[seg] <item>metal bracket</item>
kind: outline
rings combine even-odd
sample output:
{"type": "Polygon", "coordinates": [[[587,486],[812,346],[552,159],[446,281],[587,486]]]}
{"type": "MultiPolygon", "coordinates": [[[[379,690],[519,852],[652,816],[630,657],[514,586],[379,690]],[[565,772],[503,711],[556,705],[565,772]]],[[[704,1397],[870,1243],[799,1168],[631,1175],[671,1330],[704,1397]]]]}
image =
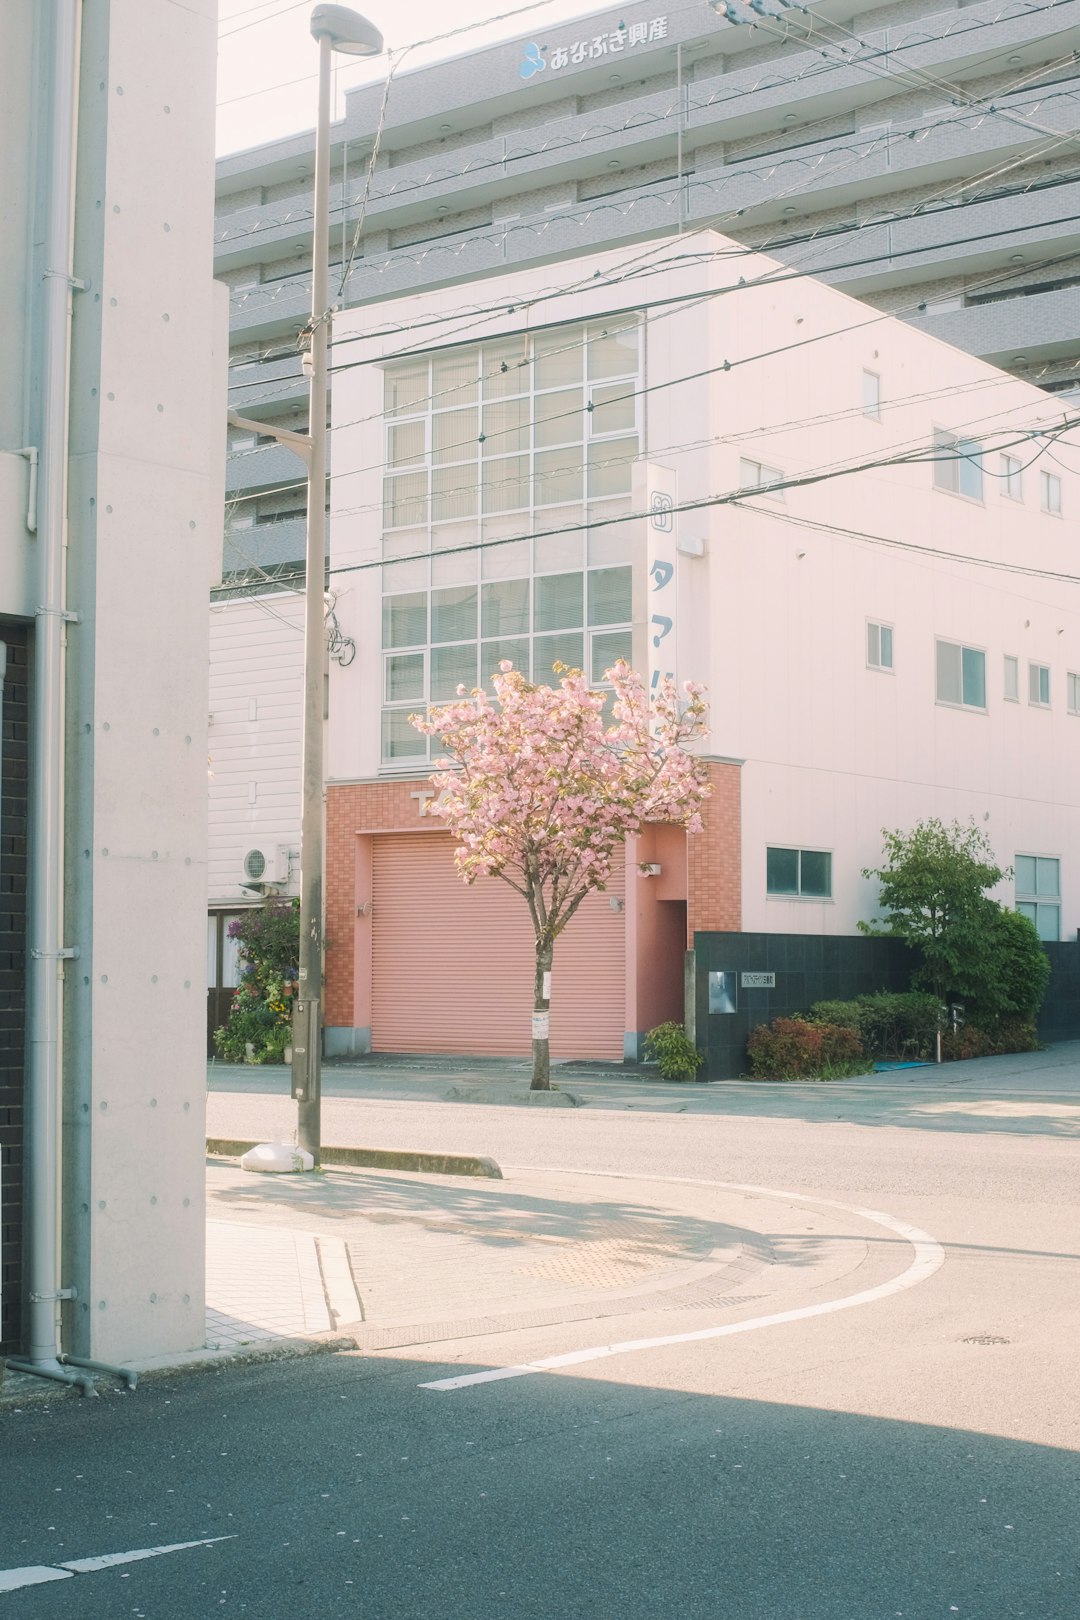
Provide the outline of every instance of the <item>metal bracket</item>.
{"type": "Polygon", "coordinates": [[[30,958],[38,960],[77,960],[80,956],[80,947],[62,948],[54,952],[35,949],[30,950],[30,958]]]}
{"type": "Polygon", "coordinates": [[[73,290],[82,291],[88,290],[90,286],[89,280],[81,279],[69,274],[65,270],[47,269],[43,272],[43,279],[59,279],[65,281],[73,290]]]}
{"type": "Polygon", "coordinates": [[[30,1293],[28,1297],[29,1303],[42,1303],[54,1301],[73,1300],[78,1299],[78,1292],[74,1286],[59,1288],[54,1294],[40,1294],[30,1293]]]}
{"type": "Polygon", "coordinates": [[[76,612],[49,606],[39,605],[35,610],[35,616],[57,616],[64,622],[77,624],[81,622],[81,616],[76,612]]]}

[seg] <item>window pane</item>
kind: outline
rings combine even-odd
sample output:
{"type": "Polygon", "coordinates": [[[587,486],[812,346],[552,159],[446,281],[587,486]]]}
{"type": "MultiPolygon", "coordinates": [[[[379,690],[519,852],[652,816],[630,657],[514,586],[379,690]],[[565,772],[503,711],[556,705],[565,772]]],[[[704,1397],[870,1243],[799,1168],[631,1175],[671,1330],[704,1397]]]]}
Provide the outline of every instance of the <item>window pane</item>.
{"type": "Polygon", "coordinates": [[[383,646],[387,648],[422,645],[427,642],[427,596],[425,592],[414,592],[383,598],[383,646]]]}
{"type": "Polygon", "coordinates": [[[1036,908],[1036,928],[1040,939],[1046,941],[1057,941],[1060,937],[1060,908],[1055,905],[1039,904],[1036,908]]]}
{"type": "Polygon", "coordinates": [[[422,701],[424,697],[424,653],[414,653],[403,655],[392,655],[385,660],[385,701],[390,702],[422,701]]]}
{"type": "Polygon", "coordinates": [[[958,488],[960,493],[971,498],[982,499],[983,491],[983,475],[981,455],[976,445],[971,441],[960,441],[957,447],[961,456],[958,465],[958,488]]]}
{"type": "Polygon", "coordinates": [[[535,582],[534,619],[534,630],[541,631],[581,627],[583,621],[583,576],[579,572],[538,577],[535,582]]]}
{"type": "Polygon", "coordinates": [[[1080,712],[1080,675],[1070,672],[1067,676],[1067,701],[1069,711],[1073,713],[1080,712]]]}
{"type": "Polygon", "coordinates": [[[593,625],[621,624],[631,619],[632,568],[628,567],[593,570],[588,573],[588,624],[593,625]]]}
{"type": "Polygon", "coordinates": [[[440,412],[432,417],[432,458],[434,462],[457,462],[475,459],[478,436],[478,412],[474,409],[440,412]]]}
{"type": "Polygon", "coordinates": [[[526,362],[525,338],[518,337],[484,345],[482,351],[483,392],[485,400],[505,398],[528,390],[529,378],[526,362]]]}
{"type": "Polygon", "coordinates": [[[530,504],[529,483],[529,458],[524,455],[490,460],[483,465],[483,509],[485,513],[493,513],[526,507],[530,504]]]}
{"type": "Polygon", "coordinates": [[[534,458],[535,479],[534,484],[534,498],[536,506],[547,506],[580,501],[582,497],[583,473],[583,451],[580,443],[563,449],[539,451],[534,458]]]}
{"type": "Polygon", "coordinates": [[[1029,663],[1029,701],[1034,704],[1049,704],[1049,671],[1047,667],[1029,663]]]}
{"type": "Polygon", "coordinates": [[[557,388],[580,382],[583,369],[584,335],[581,329],[563,329],[538,334],[533,338],[534,372],[534,386],[538,389],[557,388]]]}
{"type": "Polygon", "coordinates": [[[805,896],[826,897],[831,896],[831,853],[805,850],[800,852],[800,893],[805,896]]]}
{"type": "Polygon", "coordinates": [[[934,432],[935,459],[933,463],[933,480],[935,487],[952,492],[957,492],[959,488],[958,460],[955,455],[957,443],[954,435],[941,431],[934,432]]]}
{"type": "Polygon", "coordinates": [[[1026,855],[1016,854],[1014,866],[1015,886],[1017,895],[1034,895],[1036,891],[1036,857],[1026,855]]]}
{"type": "Polygon", "coordinates": [[[985,656],[983,652],[965,647],[961,649],[962,657],[963,701],[965,705],[982,708],[986,707],[985,676],[985,656]]]}
{"type": "Polygon", "coordinates": [[[635,374],[637,370],[638,333],[636,324],[619,331],[607,327],[595,326],[589,329],[587,351],[587,373],[591,381],[613,377],[620,377],[635,374]]]}
{"type": "Polygon", "coordinates": [[[435,702],[446,701],[456,696],[458,684],[463,684],[470,693],[477,683],[477,647],[474,642],[463,645],[433,648],[430,653],[431,665],[431,700],[435,702]]]}
{"type": "Polygon", "coordinates": [[[619,659],[623,659],[630,665],[632,658],[632,630],[628,627],[619,631],[594,634],[591,639],[591,658],[590,681],[598,683],[604,680],[607,671],[613,667],[619,659]]]}
{"type": "Polygon", "coordinates": [[[862,405],[864,414],[876,418],[880,413],[880,377],[875,373],[864,370],[862,374],[862,405]]]}
{"type": "Polygon", "coordinates": [[[939,701],[957,703],[962,702],[961,673],[961,649],[953,644],[939,641],[936,645],[937,697],[939,701]]]}
{"type": "Polygon", "coordinates": [[[1038,925],[1037,916],[1038,908],[1035,903],[1023,902],[1019,902],[1016,907],[1017,912],[1026,918],[1035,925],[1037,930],[1038,925]]]}
{"type": "Polygon", "coordinates": [[[1036,862],[1037,894],[1057,896],[1060,892],[1059,863],[1058,858],[1040,857],[1036,862]]]}
{"type": "Polygon", "coordinates": [[[867,658],[870,665],[877,666],[881,663],[880,648],[880,628],[877,624],[869,623],[867,627],[867,658]]]}
{"type": "Polygon", "coordinates": [[[1007,455],[1002,455],[1000,468],[1002,481],[1002,491],[1007,497],[1017,500],[1022,499],[1022,465],[1017,458],[1007,455]]]}
{"type": "Polygon", "coordinates": [[[387,415],[412,413],[426,408],[429,393],[427,360],[423,359],[388,368],[384,377],[384,411],[387,415]]]}
{"type": "Polygon", "coordinates": [[[437,409],[447,406],[465,405],[475,400],[477,394],[478,354],[475,348],[432,357],[432,386],[433,406],[437,409]]]}
{"type": "Polygon", "coordinates": [[[739,488],[751,488],[758,487],[762,481],[762,468],[759,462],[740,457],[739,466],[739,488]]]}
{"type": "Polygon", "coordinates": [[[530,672],[529,642],[527,637],[487,641],[482,644],[480,662],[480,684],[490,686],[491,678],[502,661],[509,661],[517,671],[529,678],[530,672]]]}
{"type": "Polygon", "coordinates": [[[530,584],[529,580],[510,580],[485,584],[482,588],[481,632],[484,637],[515,635],[529,631],[529,604],[530,584]]]}
{"type": "Polygon", "coordinates": [[[880,628],[881,648],[881,656],[880,660],[882,667],[889,669],[893,668],[893,632],[891,627],[883,626],[880,628]]]}
{"type": "Polygon", "coordinates": [[[420,462],[424,459],[426,444],[426,420],[417,420],[390,426],[388,433],[388,450],[387,454],[388,466],[397,467],[414,462],[420,462]]]}
{"type": "Polygon", "coordinates": [[[629,493],[631,489],[632,463],[638,453],[638,443],[636,437],[602,441],[590,445],[588,452],[588,498],[600,499],[629,493]]]}
{"type": "Polygon", "coordinates": [[[427,471],[420,471],[383,479],[383,523],[386,528],[424,524],[427,520],[427,471]]]}
{"type": "Polygon", "coordinates": [[[590,415],[592,435],[598,435],[635,429],[636,423],[636,400],[633,384],[629,382],[598,387],[592,390],[593,409],[590,415]]]}
{"type": "Polygon", "coordinates": [[[432,522],[454,521],[476,516],[478,495],[476,463],[472,462],[452,467],[435,467],[432,472],[432,522]]]}
{"type": "Polygon", "coordinates": [[[767,892],[771,894],[798,894],[798,877],[799,851],[768,847],[767,852],[767,892]]]}
{"type": "Polygon", "coordinates": [[[484,442],[482,448],[484,456],[497,456],[529,449],[529,398],[523,397],[496,401],[485,405],[483,413],[483,426],[484,442]]]}
{"type": "Polygon", "coordinates": [[[435,643],[475,639],[477,632],[477,590],[475,586],[461,586],[431,591],[431,641],[435,643]]]}
{"type": "Polygon", "coordinates": [[[537,684],[556,685],[559,678],[553,672],[553,664],[558,662],[574,669],[582,669],[584,664],[584,653],[583,636],[580,632],[534,638],[533,647],[533,679],[537,684]]]}
{"type": "Polygon", "coordinates": [[[407,711],[403,709],[383,710],[382,719],[382,757],[387,760],[427,758],[427,738],[409,723],[407,711]]]}
{"type": "Polygon", "coordinates": [[[581,388],[537,396],[534,403],[534,442],[537,447],[566,444],[580,444],[583,438],[583,398],[581,388]]]}
{"type": "Polygon", "coordinates": [[[1018,658],[1006,655],[1004,659],[1004,697],[1010,701],[1018,701],[1018,658]]]}

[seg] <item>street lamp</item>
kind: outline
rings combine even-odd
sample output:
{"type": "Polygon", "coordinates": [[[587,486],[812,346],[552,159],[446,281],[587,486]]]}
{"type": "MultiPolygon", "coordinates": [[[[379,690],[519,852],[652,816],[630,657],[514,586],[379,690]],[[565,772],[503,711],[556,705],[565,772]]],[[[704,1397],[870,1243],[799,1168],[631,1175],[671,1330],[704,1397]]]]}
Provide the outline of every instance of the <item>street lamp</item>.
{"type": "Polygon", "coordinates": [[[319,79],[314,178],[312,302],[305,370],[311,379],[308,433],[299,434],[229,412],[229,423],[271,435],[300,454],[307,463],[306,587],[302,750],[301,878],[298,993],[294,1004],[292,1094],[298,1103],[298,1144],[319,1166],[321,1151],[321,1065],[323,958],[323,851],[324,847],[323,752],[325,638],[324,596],[327,429],[327,363],[331,317],[328,286],[329,228],[331,59],[333,53],[375,57],[384,49],[381,33],[365,18],[341,4],[319,4],[312,10],[310,28],[319,45],[319,79]]]}

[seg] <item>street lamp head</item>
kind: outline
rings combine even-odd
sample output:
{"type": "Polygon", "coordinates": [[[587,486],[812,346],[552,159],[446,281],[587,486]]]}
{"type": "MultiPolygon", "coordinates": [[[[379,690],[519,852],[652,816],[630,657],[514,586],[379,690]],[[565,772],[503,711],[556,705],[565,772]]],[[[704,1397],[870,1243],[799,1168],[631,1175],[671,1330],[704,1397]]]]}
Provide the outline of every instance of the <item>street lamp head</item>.
{"type": "Polygon", "coordinates": [[[368,20],[349,8],[334,4],[318,4],[311,13],[310,32],[316,40],[329,39],[332,51],[366,57],[380,55],[384,48],[383,38],[378,30],[368,20]]]}

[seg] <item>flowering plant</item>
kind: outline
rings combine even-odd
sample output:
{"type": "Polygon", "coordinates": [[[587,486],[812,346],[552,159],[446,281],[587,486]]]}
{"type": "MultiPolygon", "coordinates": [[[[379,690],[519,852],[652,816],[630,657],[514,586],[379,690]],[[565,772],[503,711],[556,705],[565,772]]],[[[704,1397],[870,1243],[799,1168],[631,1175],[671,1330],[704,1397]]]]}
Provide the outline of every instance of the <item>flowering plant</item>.
{"type": "Polygon", "coordinates": [[[272,900],[233,919],[228,928],[228,937],[238,943],[239,973],[228,1022],[213,1034],[218,1055],[232,1062],[255,1062],[280,1061],[290,1036],[291,998],[297,981],[299,946],[299,910],[297,901],[272,900]]]}

